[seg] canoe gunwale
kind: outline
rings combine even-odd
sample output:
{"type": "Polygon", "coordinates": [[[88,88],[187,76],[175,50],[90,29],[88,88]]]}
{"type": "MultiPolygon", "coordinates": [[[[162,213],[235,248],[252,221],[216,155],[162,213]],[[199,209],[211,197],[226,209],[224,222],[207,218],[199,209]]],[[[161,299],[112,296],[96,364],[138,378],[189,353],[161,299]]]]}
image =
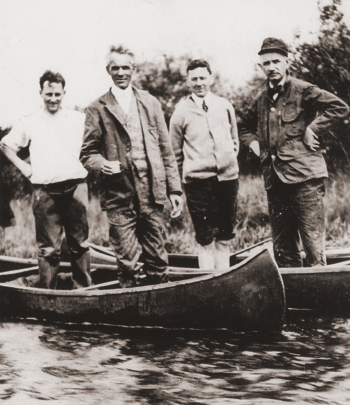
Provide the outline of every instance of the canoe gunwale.
{"type": "MultiPolygon", "coordinates": [[[[223,271],[217,271],[213,273],[193,277],[193,278],[155,285],[146,286],[123,289],[119,288],[115,289],[95,290],[87,291],[83,289],[69,290],[57,290],[36,288],[32,287],[18,286],[0,282],[0,288],[3,289],[22,291],[28,293],[40,295],[55,296],[61,296],[84,297],[106,295],[126,295],[133,294],[140,292],[159,290],[170,289],[180,286],[205,282],[217,278],[223,277],[241,269],[247,264],[255,260],[260,256],[266,253],[269,249],[265,249],[253,256],[250,256],[241,262],[223,271]]],[[[22,271],[26,271],[25,267],[22,271]]],[[[0,280],[1,278],[1,272],[0,274],[0,280]]]]}
{"type": "Polygon", "coordinates": [[[350,266],[340,266],[342,265],[337,266],[332,265],[332,266],[309,267],[295,268],[281,268],[279,269],[282,275],[293,274],[303,275],[304,274],[320,274],[325,273],[329,274],[334,273],[350,273],[350,266]]]}

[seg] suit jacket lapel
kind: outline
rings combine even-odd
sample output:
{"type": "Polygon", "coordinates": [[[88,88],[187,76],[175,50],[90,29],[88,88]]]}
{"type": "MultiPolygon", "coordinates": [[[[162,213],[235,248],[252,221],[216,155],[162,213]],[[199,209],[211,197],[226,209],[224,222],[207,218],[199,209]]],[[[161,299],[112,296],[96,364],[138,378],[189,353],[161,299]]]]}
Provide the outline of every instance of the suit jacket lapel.
{"type": "MultiPolygon", "coordinates": [[[[145,98],[141,92],[139,92],[137,88],[133,87],[134,95],[136,99],[139,113],[144,136],[146,138],[149,132],[149,128],[156,126],[156,124],[153,119],[154,116],[153,112],[153,108],[150,104],[146,97],[145,98]]],[[[117,102],[110,90],[103,98],[103,102],[108,110],[120,123],[124,128],[126,132],[125,123],[126,118],[125,114],[117,102]]]]}
{"type": "Polygon", "coordinates": [[[106,107],[110,112],[120,123],[124,128],[125,126],[126,116],[124,112],[117,102],[110,89],[110,91],[105,95],[104,99],[106,107]]]}
{"type": "Polygon", "coordinates": [[[150,114],[152,111],[152,107],[146,98],[135,88],[133,88],[134,94],[136,98],[138,108],[142,127],[144,136],[146,138],[149,131],[150,126],[153,126],[157,124],[152,125],[152,119],[150,114]]]}

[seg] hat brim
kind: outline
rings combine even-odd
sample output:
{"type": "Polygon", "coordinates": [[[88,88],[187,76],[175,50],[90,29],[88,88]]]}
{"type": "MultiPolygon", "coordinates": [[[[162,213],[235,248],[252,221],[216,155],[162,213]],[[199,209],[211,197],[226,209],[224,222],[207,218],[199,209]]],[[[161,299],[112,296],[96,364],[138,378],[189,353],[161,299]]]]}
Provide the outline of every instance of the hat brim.
{"type": "Polygon", "coordinates": [[[260,55],[268,53],[279,53],[283,55],[284,56],[288,57],[288,51],[287,51],[284,49],[273,47],[269,48],[266,48],[259,51],[258,55],[260,55]]]}

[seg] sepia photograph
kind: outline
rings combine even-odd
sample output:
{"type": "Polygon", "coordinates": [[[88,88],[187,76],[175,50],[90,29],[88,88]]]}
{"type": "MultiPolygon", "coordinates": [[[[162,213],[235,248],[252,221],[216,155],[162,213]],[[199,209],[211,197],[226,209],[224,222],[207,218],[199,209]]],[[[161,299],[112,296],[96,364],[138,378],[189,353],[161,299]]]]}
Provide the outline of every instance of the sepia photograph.
{"type": "Polygon", "coordinates": [[[15,405],[59,404],[208,405],[239,404],[349,404],[350,393],[350,0],[0,0],[0,275],[0,403],[15,405]]]}

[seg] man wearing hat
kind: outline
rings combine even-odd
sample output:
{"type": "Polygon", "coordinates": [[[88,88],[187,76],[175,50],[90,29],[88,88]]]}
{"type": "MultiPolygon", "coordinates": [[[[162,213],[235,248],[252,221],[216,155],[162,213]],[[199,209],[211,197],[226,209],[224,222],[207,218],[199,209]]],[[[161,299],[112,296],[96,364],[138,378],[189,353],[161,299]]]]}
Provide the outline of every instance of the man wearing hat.
{"type": "Polygon", "coordinates": [[[305,266],[325,265],[325,220],[324,197],[325,193],[324,178],[328,177],[326,163],[321,151],[322,138],[328,135],[331,128],[347,116],[349,108],[342,100],[332,94],[313,85],[290,76],[288,72],[289,63],[287,45],[281,40],[274,38],[265,38],[260,51],[260,65],[267,78],[266,87],[256,98],[251,108],[249,118],[241,127],[241,139],[260,159],[267,192],[269,211],[272,229],[275,259],[280,267],[302,267],[300,244],[300,238],[306,255],[305,266]]]}

